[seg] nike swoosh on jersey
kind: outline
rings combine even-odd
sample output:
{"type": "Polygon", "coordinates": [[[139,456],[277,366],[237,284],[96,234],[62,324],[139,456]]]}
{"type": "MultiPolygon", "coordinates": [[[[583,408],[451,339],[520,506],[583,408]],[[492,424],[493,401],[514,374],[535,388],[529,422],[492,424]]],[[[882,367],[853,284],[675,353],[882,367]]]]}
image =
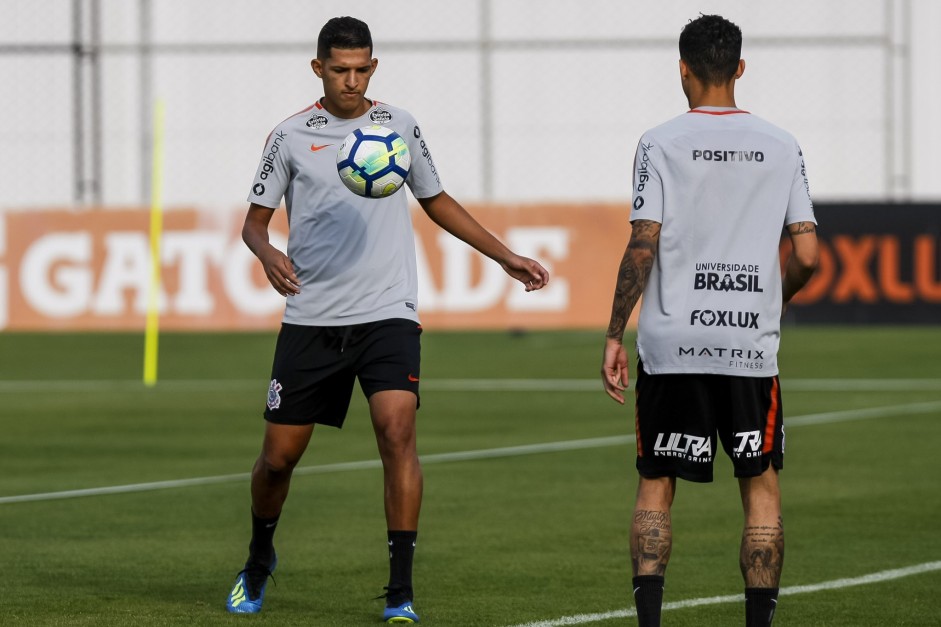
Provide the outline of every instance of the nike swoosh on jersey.
{"type": "Polygon", "coordinates": [[[411,382],[418,382],[419,380],[419,378],[411,374],[408,375],[408,380],[411,382]]]}
{"type": "Polygon", "coordinates": [[[321,145],[319,146],[315,144],[311,144],[310,149],[313,152],[315,152],[323,149],[332,145],[332,144],[321,145]]]}

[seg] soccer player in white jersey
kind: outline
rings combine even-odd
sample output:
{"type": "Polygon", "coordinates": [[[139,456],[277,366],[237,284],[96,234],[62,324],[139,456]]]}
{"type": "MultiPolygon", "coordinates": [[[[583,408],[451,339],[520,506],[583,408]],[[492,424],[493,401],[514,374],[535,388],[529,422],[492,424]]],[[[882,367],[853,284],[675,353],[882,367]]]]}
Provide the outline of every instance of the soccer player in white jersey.
{"type": "Polygon", "coordinates": [[[406,194],[402,191],[382,200],[356,196],[342,184],[335,166],[337,151],[345,136],[355,129],[377,123],[391,128],[406,140],[413,158],[407,185],[431,220],[496,262],[528,291],[541,289],[548,281],[548,273],[538,262],[513,253],[467,213],[443,188],[423,133],[408,111],[365,98],[366,88],[377,67],[368,25],[352,17],[331,18],[321,30],[312,70],[322,81],[324,95],[312,106],[286,119],[269,135],[248,199],[250,203],[242,237],[261,263],[273,288],[288,299],[277,343],[265,414],[266,424],[262,450],[254,466],[251,479],[252,533],[247,562],[225,604],[232,613],[260,612],[267,580],[277,563],[272,537],[287,495],[292,472],[308,445],[316,424],[342,427],[356,378],[366,397],[384,471],[384,497],[390,559],[390,574],[383,620],[405,624],[419,621],[413,607],[412,564],[422,493],[422,475],[416,450],[415,424],[419,398],[420,350],[415,244],[406,194]],[[286,254],[269,245],[268,223],[284,197],[289,223],[289,236],[286,254]]]}
{"type": "Polygon", "coordinates": [[[783,467],[784,435],[776,358],[783,307],[809,279],[817,265],[816,223],[809,195],[801,150],[793,136],[736,106],[733,88],[746,67],[741,57],[741,29],[720,16],[704,15],[686,25],[679,38],[681,84],[691,110],[645,133],[638,144],[633,175],[632,232],[619,270],[601,370],[605,392],[622,405],[628,382],[628,357],[622,342],[628,318],[642,294],[637,340],[636,412],[638,487],[631,529],[633,588],[640,626],[659,626],[665,573],[672,547],[671,508],[678,478],[699,482],[712,482],[713,456],[719,443],[732,460],[745,514],[740,560],[745,586],[747,626],[771,625],[785,550],[777,472],[783,467]],[[781,275],[778,244],[785,227],[794,246],[781,275]]]}

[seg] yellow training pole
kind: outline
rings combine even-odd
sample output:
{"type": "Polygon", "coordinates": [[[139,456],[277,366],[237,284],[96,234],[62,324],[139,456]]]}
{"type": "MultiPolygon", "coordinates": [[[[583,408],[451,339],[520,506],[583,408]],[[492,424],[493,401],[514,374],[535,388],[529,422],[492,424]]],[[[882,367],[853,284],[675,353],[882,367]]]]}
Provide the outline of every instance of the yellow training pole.
{"type": "Polygon", "coordinates": [[[156,385],[157,380],[159,317],[159,299],[161,276],[160,253],[160,243],[162,232],[162,199],[164,108],[163,100],[157,100],[154,108],[150,222],[150,276],[148,292],[145,338],[143,382],[148,387],[156,385]]]}

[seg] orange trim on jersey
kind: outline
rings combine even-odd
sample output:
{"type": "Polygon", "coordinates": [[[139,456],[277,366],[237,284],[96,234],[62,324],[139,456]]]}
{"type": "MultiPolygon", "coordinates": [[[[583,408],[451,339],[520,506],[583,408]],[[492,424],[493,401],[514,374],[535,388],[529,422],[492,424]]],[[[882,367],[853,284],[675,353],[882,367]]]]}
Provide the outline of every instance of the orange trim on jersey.
{"type": "Polygon", "coordinates": [[[318,98],[318,101],[315,102],[313,106],[317,108],[318,109],[324,109],[318,98]]]}
{"type": "Polygon", "coordinates": [[[720,111],[706,111],[698,109],[691,109],[688,113],[694,113],[712,115],[720,115],[743,114],[750,114],[750,112],[743,110],[738,109],[734,110],[720,111]]]}
{"type": "MultiPolygon", "coordinates": [[[[289,116],[283,120],[279,125],[296,116],[301,115],[309,111],[315,107],[315,106],[319,106],[319,103],[315,103],[289,116]]],[[[264,147],[266,147],[275,129],[271,130],[265,140],[264,147]]]]}
{"type": "Polygon", "coordinates": [[[778,425],[778,412],[779,406],[778,402],[779,394],[778,392],[779,384],[778,376],[774,376],[771,392],[771,403],[767,413],[763,447],[762,452],[765,454],[771,453],[773,449],[775,433],[778,425]]]}

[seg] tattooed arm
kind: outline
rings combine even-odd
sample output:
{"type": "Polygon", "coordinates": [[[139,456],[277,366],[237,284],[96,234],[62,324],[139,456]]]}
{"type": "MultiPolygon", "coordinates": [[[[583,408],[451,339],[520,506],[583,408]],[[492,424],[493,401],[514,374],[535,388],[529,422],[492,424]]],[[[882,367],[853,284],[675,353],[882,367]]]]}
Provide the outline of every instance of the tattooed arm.
{"type": "Polygon", "coordinates": [[[628,385],[629,379],[626,350],[623,346],[623,337],[628,320],[647,283],[657,251],[661,224],[648,220],[636,220],[632,225],[632,233],[619,268],[610,322],[606,334],[606,342],[601,374],[606,393],[619,403],[624,404],[623,392],[628,385]]]}
{"type": "Polygon", "coordinates": [[[784,307],[793,297],[809,280],[816,269],[818,262],[818,244],[816,234],[816,225],[812,222],[798,222],[787,226],[788,231],[793,247],[792,251],[786,262],[783,283],[782,296],[784,307]]]}

